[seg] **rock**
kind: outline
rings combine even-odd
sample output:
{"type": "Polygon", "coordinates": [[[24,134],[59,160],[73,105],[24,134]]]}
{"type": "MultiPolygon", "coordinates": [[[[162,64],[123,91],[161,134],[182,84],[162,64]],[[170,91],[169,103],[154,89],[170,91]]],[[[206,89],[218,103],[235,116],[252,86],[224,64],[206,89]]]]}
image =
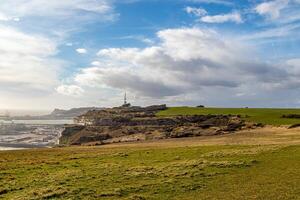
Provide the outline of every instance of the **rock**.
{"type": "Polygon", "coordinates": [[[77,125],[75,126],[69,126],[65,127],[64,131],[63,131],[59,140],[59,144],[61,145],[70,144],[70,139],[77,133],[81,131],[86,128],[85,126],[77,125]]]}
{"type": "Polygon", "coordinates": [[[228,124],[226,128],[223,130],[228,131],[232,131],[230,132],[234,131],[239,130],[244,126],[244,123],[240,122],[241,123],[232,123],[228,124]]]}
{"type": "Polygon", "coordinates": [[[300,123],[298,123],[296,124],[291,125],[287,128],[290,129],[296,128],[300,127],[300,123]]]}
{"type": "Polygon", "coordinates": [[[120,107],[90,111],[85,114],[78,117],[76,121],[79,125],[68,127],[64,131],[60,140],[61,144],[81,145],[84,144],[105,144],[119,142],[130,142],[135,141],[185,137],[204,136],[223,134],[241,129],[245,124],[240,116],[220,115],[198,115],[184,116],[162,117],[158,117],[155,115],[158,111],[167,109],[166,105],[154,105],[156,106],[142,107],[120,107]]]}
{"type": "Polygon", "coordinates": [[[205,108],[205,106],[203,105],[199,105],[195,107],[199,108],[205,108]]]}
{"type": "Polygon", "coordinates": [[[98,134],[94,135],[86,135],[79,137],[80,138],[73,142],[71,142],[71,145],[80,145],[85,143],[96,142],[101,142],[101,144],[103,140],[106,140],[112,138],[107,134],[101,134],[97,135],[98,134]]]}
{"type": "Polygon", "coordinates": [[[300,114],[288,114],[286,115],[282,115],[282,118],[287,118],[296,119],[300,119],[300,114]]]}
{"type": "Polygon", "coordinates": [[[155,112],[165,110],[167,109],[167,107],[164,103],[163,105],[157,105],[149,106],[144,108],[145,110],[151,112],[155,112]]]}

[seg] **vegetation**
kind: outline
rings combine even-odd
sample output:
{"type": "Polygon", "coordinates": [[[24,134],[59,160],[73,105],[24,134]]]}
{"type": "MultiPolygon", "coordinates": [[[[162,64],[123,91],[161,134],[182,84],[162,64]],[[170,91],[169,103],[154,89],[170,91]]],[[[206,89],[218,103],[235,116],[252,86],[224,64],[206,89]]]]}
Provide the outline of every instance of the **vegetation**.
{"type": "MultiPolygon", "coordinates": [[[[220,199],[224,200],[241,199],[299,199],[300,193],[300,138],[299,129],[289,129],[282,127],[265,127],[265,128],[242,131],[233,134],[153,141],[137,143],[117,144],[95,147],[72,147],[45,149],[36,149],[17,151],[0,151],[0,199],[14,200],[71,199],[117,199],[139,200],[190,199],[220,199]]],[[[280,118],[283,114],[297,114],[298,110],[280,109],[224,109],[202,108],[172,108],[166,111],[160,112],[159,115],[192,114],[232,114],[249,115],[248,119],[258,122],[274,124],[290,124],[294,119],[280,118]]]]}
{"type": "Polygon", "coordinates": [[[115,147],[80,147],[0,152],[0,199],[135,199],[274,199],[297,199],[300,194],[300,182],[298,178],[300,173],[300,146],[274,145],[247,145],[225,145],[197,146],[188,145],[176,148],[177,140],[159,144],[130,146],[122,145],[115,147]]]}
{"type": "Polygon", "coordinates": [[[293,124],[300,123],[300,119],[292,118],[283,118],[282,115],[300,115],[300,109],[284,109],[262,108],[204,108],[184,107],[172,107],[167,110],[159,112],[158,115],[160,116],[183,115],[190,115],[205,114],[203,115],[212,114],[225,114],[240,115],[247,120],[253,122],[266,124],[273,125],[289,125],[293,124]]]}

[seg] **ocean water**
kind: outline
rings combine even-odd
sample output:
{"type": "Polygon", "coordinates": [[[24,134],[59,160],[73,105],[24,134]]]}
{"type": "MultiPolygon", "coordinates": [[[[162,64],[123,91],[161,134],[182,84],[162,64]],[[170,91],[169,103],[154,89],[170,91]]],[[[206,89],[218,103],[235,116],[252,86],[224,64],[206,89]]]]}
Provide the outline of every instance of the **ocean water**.
{"type": "Polygon", "coordinates": [[[61,125],[68,124],[72,124],[75,122],[72,120],[14,120],[12,121],[0,120],[0,124],[9,124],[13,123],[18,124],[37,125],[61,125]]]}
{"type": "Polygon", "coordinates": [[[7,147],[1,147],[0,145],[0,151],[4,151],[17,150],[23,150],[26,148],[21,148],[7,147]]]}
{"type": "Polygon", "coordinates": [[[0,151],[11,150],[16,150],[30,148],[50,147],[56,144],[58,144],[58,140],[65,124],[74,124],[73,120],[16,120],[10,121],[0,120],[0,128],[5,126],[19,127],[25,125],[28,129],[13,129],[13,131],[17,131],[11,133],[0,131],[0,151]]]}

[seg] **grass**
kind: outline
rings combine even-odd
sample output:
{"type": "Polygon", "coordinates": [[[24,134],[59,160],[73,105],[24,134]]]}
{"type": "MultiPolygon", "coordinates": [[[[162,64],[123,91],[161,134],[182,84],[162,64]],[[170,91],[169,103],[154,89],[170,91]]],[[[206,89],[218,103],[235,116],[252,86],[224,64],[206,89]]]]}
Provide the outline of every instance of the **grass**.
{"type": "MultiPolygon", "coordinates": [[[[59,200],[104,199],[115,200],[169,200],[220,199],[224,200],[255,199],[300,199],[300,138],[299,129],[287,129],[283,127],[266,127],[259,129],[243,131],[233,134],[205,137],[175,139],[124,144],[118,144],[96,147],[73,147],[46,149],[36,149],[17,151],[0,151],[0,200],[44,200],[48,199],[59,200]]],[[[298,120],[280,119],[281,114],[299,114],[297,109],[242,109],[190,108],[181,108],[171,108],[158,114],[162,116],[184,114],[232,114],[249,115],[248,120],[270,124],[290,124],[298,122],[298,120]]]]}
{"type": "Polygon", "coordinates": [[[175,147],[163,144],[164,145],[146,146],[140,145],[133,147],[126,146],[110,147],[79,147],[33,150],[20,151],[0,152],[0,199],[119,199],[217,199],[297,199],[300,195],[300,181],[299,177],[300,171],[300,146],[264,145],[254,145],[250,146],[234,145],[190,146],[175,147]]]}
{"type": "Polygon", "coordinates": [[[273,125],[290,125],[300,123],[300,119],[292,119],[282,118],[282,115],[287,114],[300,114],[300,109],[284,109],[262,108],[205,108],[185,107],[172,107],[167,110],[159,112],[158,115],[161,116],[184,115],[192,115],[205,114],[203,115],[212,114],[225,114],[240,115],[249,121],[253,122],[266,124],[273,125]]]}

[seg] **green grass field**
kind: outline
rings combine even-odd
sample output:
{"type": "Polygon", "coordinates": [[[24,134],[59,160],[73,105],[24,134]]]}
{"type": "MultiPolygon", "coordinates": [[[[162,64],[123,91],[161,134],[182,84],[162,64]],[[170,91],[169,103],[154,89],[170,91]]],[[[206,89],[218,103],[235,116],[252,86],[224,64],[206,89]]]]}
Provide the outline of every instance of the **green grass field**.
{"type": "Polygon", "coordinates": [[[272,145],[258,146],[223,145],[201,146],[169,147],[164,145],[154,147],[137,147],[131,148],[127,147],[109,148],[85,147],[4,152],[0,152],[0,199],[16,200],[39,199],[154,199],[161,200],[168,199],[221,199],[226,200],[239,199],[299,199],[300,193],[300,146],[276,146],[272,145]]]}
{"type": "MultiPolygon", "coordinates": [[[[234,134],[165,140],[136,143],[107,145],[98,147],[71,147],[47,149],[37,149],[17,151],[0,151],[0,200],[43,200],[47,199],[58,200],[91,200],[96,199],[123,200],[177,200],[220,199],[224,200],[257,199],[279,200],[300,199],[300,138],[299,129],[287,129],[283,127],[263,127],[265,128],[242,131],[234,134]]],[[[242,109],[192,108],[182,107],[180,108],[171,108],[158,114],[162,116],[184,114],[237,114],[250,116],[247,120],[277,125],[298,123],[298,120],[291,120],[279,118],[283,114],[298,114],[300,111],[295,109],[242,109]]]]}
{"type": "Polygon", "coordinates": [[[158,113],[159,116],[182,115],[189,115],[206,114],[204,115],[211,114],[224,114],[241,115],[242,117],[249,116],[244,119],[249,121],[266,124],[273,125],[289,125],[293,124],[300,123],[300,119],[292,119],[282,118],[282,115],[287,114],[300,114],[300,109],[284,109],[262,108],[204,108],[184,107],[172,107],[167,110],[158,113]]]}

